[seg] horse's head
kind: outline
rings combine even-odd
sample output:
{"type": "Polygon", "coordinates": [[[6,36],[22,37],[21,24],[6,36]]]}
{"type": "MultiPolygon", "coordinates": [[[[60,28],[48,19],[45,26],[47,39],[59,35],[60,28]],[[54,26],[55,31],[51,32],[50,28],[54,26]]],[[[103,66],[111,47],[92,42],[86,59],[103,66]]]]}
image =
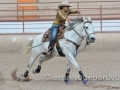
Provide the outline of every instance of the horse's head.
{"type": "Polygon", "coordinates": [[[67,27],[66,31],[67,29],[67,31],[74,30],[75,33],[83,39],[84,39],[85,36],[87,39],[86,38],[87,42],[92,43],[95,41],[96,37],[95,36],[94,29],[90,16],[87,20],[83,17],[80,18],[76,18],[71,21],[67,27]]]}
{"type": "Polygon", "coordinates": [[[90,17],[86,20],[83,16],[83,36],[87,38],[87,40],[86,38],[87,42],[92,43],[94,43],[95,39],[96,39],[94,31],[94,28],[90,17]]]}

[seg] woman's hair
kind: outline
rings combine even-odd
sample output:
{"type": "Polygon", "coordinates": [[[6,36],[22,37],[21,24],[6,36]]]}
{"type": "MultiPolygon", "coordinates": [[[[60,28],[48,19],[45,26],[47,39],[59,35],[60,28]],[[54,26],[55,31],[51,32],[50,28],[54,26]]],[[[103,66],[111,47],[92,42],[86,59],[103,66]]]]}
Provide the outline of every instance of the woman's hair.
{"type": "Polygon", "coordinates": [[[66,6],[64,6],[62,7],[59,7],[59,9],[64,9],[62,8],[66,6]]]}

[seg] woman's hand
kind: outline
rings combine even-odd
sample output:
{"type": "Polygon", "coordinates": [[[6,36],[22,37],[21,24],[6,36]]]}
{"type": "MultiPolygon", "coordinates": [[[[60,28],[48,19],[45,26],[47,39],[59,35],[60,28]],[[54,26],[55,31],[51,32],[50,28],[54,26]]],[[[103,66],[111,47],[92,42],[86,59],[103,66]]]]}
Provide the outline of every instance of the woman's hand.
{"type": "Polygon", "coordinates": [[[67,22],[69,23],[71,20],[70,19],[66,19],[67,22]]]}

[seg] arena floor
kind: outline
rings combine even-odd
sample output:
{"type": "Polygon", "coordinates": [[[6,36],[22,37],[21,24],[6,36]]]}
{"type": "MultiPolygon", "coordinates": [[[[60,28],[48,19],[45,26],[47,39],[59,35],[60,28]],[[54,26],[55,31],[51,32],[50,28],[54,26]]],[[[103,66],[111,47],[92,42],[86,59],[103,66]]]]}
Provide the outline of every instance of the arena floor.
{"type": "MultiPolygon", "coordinates": [[[[107,34],[109,33],[105,34],[96,34],[97,38],[95,43],[90,45],[82,52],[78,54],[77,61],[81,67],[83,72],[90,82],[85,85],[83,84],[81,80],[79,80],[79,76],[78,71],[74,67],[73,65],[72,69],[70,73],[71,83],[68,85],[66,84],[62,81],[64,76],[66,72],[67,63],[67,59],[66,58],[58,57],[53,58],[53,59],[43,63],[42,66],[41,72],[38,74],[32,74],[32,70],[36,68],[38,64],[38,60],[37,59],[29,73],[30,81],[23,82],[17,81],[12,79],[11,74],[13,70],[17,68],[17,76],[21,77],[21,73],[25,72],[30,57],[29,53],[25,58],[22,53],[22,48],[25,41],[34,37],[35,36],[24,36],[22,37],[18,35],[18,36],[7,35],[5,36],[0,36],[0,43],[1,41],[0,48],[0,90],[120,90],[120,46],[120,42],[119,37],[120,39],[120,34],[114,33],[107,34]]],[[[84,45],[84,42],[81,47],[82,49],[84,45]]]]}

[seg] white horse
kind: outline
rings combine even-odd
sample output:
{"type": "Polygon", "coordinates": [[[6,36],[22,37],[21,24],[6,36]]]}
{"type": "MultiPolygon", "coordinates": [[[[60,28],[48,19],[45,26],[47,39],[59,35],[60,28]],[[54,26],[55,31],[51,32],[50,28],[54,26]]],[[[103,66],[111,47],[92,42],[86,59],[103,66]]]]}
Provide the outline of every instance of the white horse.
{"type": "MultiPolygon", "coordinates": [[[[88,81],[87,80],[83,73],[82,72],[82,71],[79,65],[76,60],[76,58],[79,52],[80,52],[80,48],[79,47],[81,43],[85,38],[85,37],[87,38],[87,42],[91,43],[95,43],[94,42],[96,38],[94,33],[94,29],[90,16],[86,21],[85,18],[81,17],[82,18],[77,18],[72,20],[67,27],[68,28],[65,28],[64,38],[59,40],[60,48],[61,46],[62,51],[67,59],[68,59],[67,71],[65,75],[65,82],[68,83],[69,83],[69,73],[72,65],[74,65],[77,69],[78,70],[84,84],[88,81]]],[[[33,70],[33,73],[39,73],[41,69],[41,65],[43,62],[48,60],[54,57],[55,56],[59,56],[58,52],[55,46],[54,49],[53,55],[49,56],[51,55],[44,55],[40,56],[42,54],[42,53],[47,51],[48,49],[49,42],[42,42],[42,40],[43,34],[38,35],[33,41],[32,39],[31,47],[33,47],[31,51],[32,53],[29,63],[25,72],[26,73],[21,74],[21,76],[26,77],[27,77],[30,69],[35,61],[38,57],[38,55],[39,57],[40,55],[39,64],[37,68],[38,69],[33,70]]]]}

